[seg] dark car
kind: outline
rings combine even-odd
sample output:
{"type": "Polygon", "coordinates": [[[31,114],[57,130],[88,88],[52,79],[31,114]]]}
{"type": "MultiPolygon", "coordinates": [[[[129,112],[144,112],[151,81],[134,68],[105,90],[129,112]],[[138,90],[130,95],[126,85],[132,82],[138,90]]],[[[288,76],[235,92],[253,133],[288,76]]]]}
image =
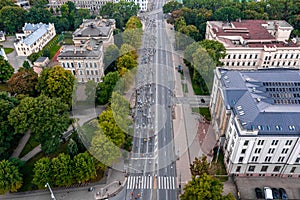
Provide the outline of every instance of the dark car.
{"type": "Polygon", "coordinates": [[[95,190],[93,189],[95,188],[92,187],[88,188],[89,193],[90,192],[93,192],[95,190]]]}
{"type": "Polygon", "coordinates": [[[281,199],[287,200],[288,199],[287,194],[285,190],[286,189],[280,188],[279,189],[279,194],[281,199]]]}
{"type": "Polygon", "coordinates": [[[278,189],[274,188],[272,188],[272,194],[274,199],[279,199],[279,193],[278,189]]]}
{"type": "Polygon", "coordinates": [[[256,198],[257,199],[263,199],[264,198],[263,195],[263,191],[259,188],[255,188],[256,198]]]}

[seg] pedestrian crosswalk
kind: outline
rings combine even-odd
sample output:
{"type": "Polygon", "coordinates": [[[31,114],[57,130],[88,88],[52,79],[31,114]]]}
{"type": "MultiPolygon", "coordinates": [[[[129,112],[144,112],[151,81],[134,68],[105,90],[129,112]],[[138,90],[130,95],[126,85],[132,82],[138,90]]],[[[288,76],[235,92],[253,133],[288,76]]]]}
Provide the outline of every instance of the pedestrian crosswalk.
{"type": "Polygon", "coordinates": [[[175,177],[171,177],[159,176],[155,178],[152,176],[129,176],[127,182],[127,189],[168,189],[173,190],[171,189],[176,189],[175,177]]]}

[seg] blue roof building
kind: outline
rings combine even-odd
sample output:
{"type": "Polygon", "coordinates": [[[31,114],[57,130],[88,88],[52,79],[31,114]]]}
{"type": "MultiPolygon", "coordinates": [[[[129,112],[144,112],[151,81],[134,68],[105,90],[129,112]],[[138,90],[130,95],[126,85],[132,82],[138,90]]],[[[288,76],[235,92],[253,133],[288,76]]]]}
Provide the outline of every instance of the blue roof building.
{"type": "Polygon", "coordinates": [[[287,176],[300,174],[300,140],[300,71],[284,69],[245,71],[238,71],[222,69],[217,69],[215,75],[214,83],[211,100],[211,112],[213,119],[217,136],[223,138],[224,145],[223,146],[228,172],[232,174],[243,175],[270,175],[287,176]],[[262,171],[262,166],[264,166],[264,170],[262,171]],[[268,166],[266,171],[265,166],[268,166]]]}

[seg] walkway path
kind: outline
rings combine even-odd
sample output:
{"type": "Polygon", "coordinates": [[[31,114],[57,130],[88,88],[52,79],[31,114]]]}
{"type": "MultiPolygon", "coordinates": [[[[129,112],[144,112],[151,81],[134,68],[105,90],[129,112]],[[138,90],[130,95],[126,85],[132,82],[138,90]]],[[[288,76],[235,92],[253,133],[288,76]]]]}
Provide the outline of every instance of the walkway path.
{"type": "Polygon", "coordinates": [[[11,157],[18,158],[26,144],[30,137],[30,131],[28,130],[24,135],[19,142],[18,146],[17,147],[13,152],[11,156],[11,157]]]}

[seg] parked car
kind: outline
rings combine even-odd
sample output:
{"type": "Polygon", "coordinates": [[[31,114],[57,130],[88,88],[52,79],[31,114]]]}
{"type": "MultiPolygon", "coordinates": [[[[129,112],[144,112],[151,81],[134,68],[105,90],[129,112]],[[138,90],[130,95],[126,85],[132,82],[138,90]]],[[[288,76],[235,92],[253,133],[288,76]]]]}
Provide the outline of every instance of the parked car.
{"type": "Polygon", "coordinates": [[[270,187],[264,187],[264,191],[265,199],[273,199],[272,191],[270,187]]]}
{"type": "Polygon", "coordinates": [[[281,199],[286,200],[288,199],[287,194],[285,190],[286,189],[280,188],[279,189],[279,195],[281,199]]]}
{"type": "Polygon", "coordinates": [[[263,191],[259,188],[255,188],[256,198],[257,199],[263,199],[263,191]]]}
{"type": "Polygon", "coordinates": [[[277,188],[272,188],[272,194],[274,199],[279,199],[279,192],[277,188]]]}
{"type": "Polygon", "coordinates": [[[95,188],[92,187],[88,188],[89,193],[90,192],[93,192],[95,190],[93,189],[95,188]]]}

